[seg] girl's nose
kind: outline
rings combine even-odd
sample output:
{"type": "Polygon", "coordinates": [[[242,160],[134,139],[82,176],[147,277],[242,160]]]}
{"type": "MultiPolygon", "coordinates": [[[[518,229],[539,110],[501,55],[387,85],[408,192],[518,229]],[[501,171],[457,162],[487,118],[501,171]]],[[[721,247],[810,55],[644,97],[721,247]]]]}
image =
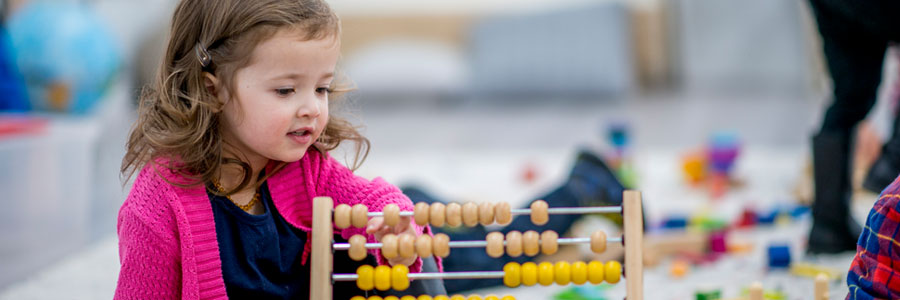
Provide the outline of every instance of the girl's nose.
{"type": "Polygon", "coordinates": [[[320,106],[324,104],[314,95],[304,99],[303,103],[298,110],[298,117],[305,118],[303,117],[312,118],[316,118],[320,116],[322,110],[320,106]]]}

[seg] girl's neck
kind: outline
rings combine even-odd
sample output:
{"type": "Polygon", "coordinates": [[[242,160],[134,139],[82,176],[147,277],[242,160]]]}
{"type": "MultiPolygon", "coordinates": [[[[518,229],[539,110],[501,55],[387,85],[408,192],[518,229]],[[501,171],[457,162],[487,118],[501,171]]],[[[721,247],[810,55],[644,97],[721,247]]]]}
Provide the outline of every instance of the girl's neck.
{"type": "MultiPolygon", "coordinates": [[[[246,175],[244,168],[240,165],[232,163],[230,164],[223,164],[218,180],[222,187],[227,191],[231,191],[240,185],[246,175]]],[[[238,159],[233,157],[227,157],[229,158],[239,160],[248,164],[251,170],[247,183],[242,190],[251,190],[255,189],[259,175],[268,162],[268,160],[247,161],[238,159]]]]}

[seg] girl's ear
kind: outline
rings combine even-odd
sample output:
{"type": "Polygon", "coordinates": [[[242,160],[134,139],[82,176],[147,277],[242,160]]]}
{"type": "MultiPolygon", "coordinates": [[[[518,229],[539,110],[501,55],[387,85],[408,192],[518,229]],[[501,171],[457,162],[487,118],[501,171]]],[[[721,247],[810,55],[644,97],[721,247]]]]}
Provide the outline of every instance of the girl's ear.
{"type": "Polygon", "coordinates": [[[220,95],[221,87],[221,82],[212,74],[208,72],[203,72],[204,78],[204,83],[207,90],[210,94],[217,98],[221,99],[220,95]]]}

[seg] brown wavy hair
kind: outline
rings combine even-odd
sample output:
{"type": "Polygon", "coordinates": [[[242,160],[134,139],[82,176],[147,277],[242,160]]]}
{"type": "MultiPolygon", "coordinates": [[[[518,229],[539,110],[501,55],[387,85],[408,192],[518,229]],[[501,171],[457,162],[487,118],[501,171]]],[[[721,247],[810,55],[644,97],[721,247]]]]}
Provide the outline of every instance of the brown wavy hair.
{"type": "MultiPolygon", "coordinates": [[[[306,41],[340,36],[340,20],[323,0],[256,0],[252,1],[230,0],[183,0],[178,4],[174,14],[166,52],[154,83],[143,90],[138,106],[138,118],[131,131],[120,171],[128,179],[147,164],[166,161],[164,167],[187,178],[186,182],[172,183],[185,186],[209,182],[217,176],[225,164],[238,164],[244,171],[244,177],[239,185],[226,195],[242,190],[251,181],[250,166],[247,162],[223,156],[223,142],[220,126],[223,103],[206,89],[204,72],[212,73],[234,95],[234,75],[240,69],[248,65],[253,49],[281,29],[298,29],[305,33],[306,41]],[[200,58],[205,51],[210,57],[205,67],[200,58]]],[[[333,150],[346,140],[355,142],[355,154],[351,168],[356,169],[367,158],[370,142],[346,119],[331,116],[323,132],[314,145],[315,149],[323,153],[333,150]]],[[[333,90],[329,97],[329,105],[333,107],[352,86],[347,77],[338,75],[333,84],[333,90]]]]}

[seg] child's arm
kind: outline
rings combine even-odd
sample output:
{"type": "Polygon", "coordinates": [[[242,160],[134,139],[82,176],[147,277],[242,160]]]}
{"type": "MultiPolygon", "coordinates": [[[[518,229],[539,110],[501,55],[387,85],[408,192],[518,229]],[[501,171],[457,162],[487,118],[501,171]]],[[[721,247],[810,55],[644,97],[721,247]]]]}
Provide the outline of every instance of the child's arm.
{"type": "Polygon", "coordinates": [[[145,222],[141,213],[126,201],[119,213],[118,222],[119,250],[121,267],[114,299],[177,299],[181,297],[181,281],[180,262],[176,256],[180,251],[175,234],[167,235],[161,233],[159,229],[149,225],[145,222]]]}
{"type": "MultiPolygon", "coordinates": [[[[367,206],[369,211],[375,212],[382,211],[387,204],[397,204],[401,211],[413,211],[412,201],[396,187],[384,181],[381,177],[370,180],[357,176],[350,170],[328,155],[324,155],[316,159],[322,159],[317,176],[317,195],[331,196],[335,201],[335,205],[340,204],[362,204],[367,206]]],[[[384,231],[376,235],[376,230],[370,233],[361,229],[349,228],[340,232],[343,238],[347,239],[354,234],[365,234],[368,238],[368,242],[378,242],[376,238],[388,231],[384,231]]],[[[423,234],[430,234],[430,228],[411,223],[408,228],[399,228],[400,232],[408,232],[413,233],[417,236],[423,234]]],[[[375,255],[380,264],[407,263],[401,259],[389,261],[383,257],[378,249],[370,252],[375,255]]],[[[411,264],[407,264],[412,272],[418,272],[421,268],[421,258],[416,258],[411,264]]],[[[378,219],[369,221],[369,225],[373,225],[378,219]]]]}
{"type": "Polygon", "coordinates": [[[892,183],[882,194],[870,212],[858,243],[858,250],[851,264],[847,280],[849,288],[847,299],[900,299],[900,255],[900,235],[900,213],[897,208],[900,203],[900,186],[892,183]]]}

